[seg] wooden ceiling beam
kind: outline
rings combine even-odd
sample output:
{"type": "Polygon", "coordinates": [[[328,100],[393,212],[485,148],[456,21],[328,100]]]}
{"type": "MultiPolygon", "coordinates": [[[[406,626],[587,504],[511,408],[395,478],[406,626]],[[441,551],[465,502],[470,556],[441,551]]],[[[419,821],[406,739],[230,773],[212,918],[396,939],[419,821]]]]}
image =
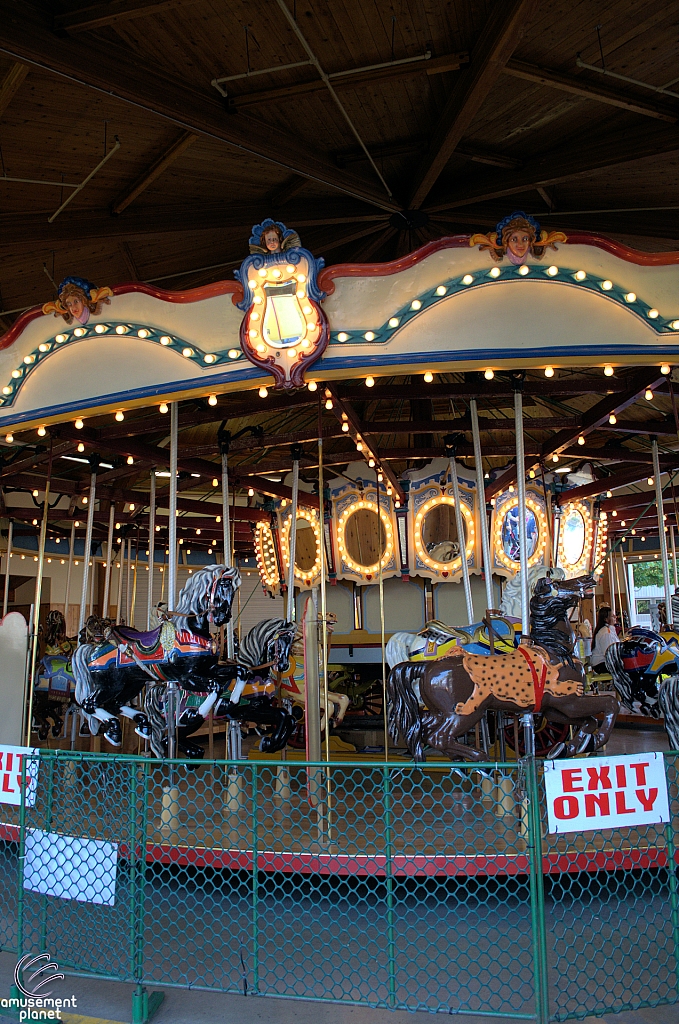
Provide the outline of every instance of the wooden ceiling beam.
{"type": "Polygon", "coordinates": [[[0,83],[0,116],[3,115],[28,74],[29,69],[28,65],[21,63],[14,63],[9,69],[0,83]]]}
{"type": "Polygon", "coordinates": [[[54,28],[71,34],[90,31],[142,17],[147,17],[181,7],[186,7],[197,0],[107,0],[107,2],[90,5],[61,14],[54,15],[54,28]]]}
{"type": "Polygon", "coordinates": [[[580,76],[566,74],[511,58],[503,69],[503,74],[578,96],[673,124],[677,122],[677,114],[667,105],[657,104],[640,99],[613,88],[599,84],[580,76]]]}
{"type": "Polygon", "coordinates": [[[531,19],[538,0],[503,0],[495,5],[471,54],[470,66],[458,79],[433,134],[430,145],[417,174],[409,205],[412,210],[420,207],[436,182],[462,138],[469,130],[483,103],[519,42],[527,22],[531,19]]]}
{"type": "MultiPolygon", "coordinates": [[[[622,446],[613,446],[593,447],[585,445],[573,447],[561,452],[563,458],[583,461],[610,462],[610,461],[643,464],[652,464],[652,454],[650,450],[635,450],[626,448],[622,446]]],[[[668,465],[674,465],[675,460],[674,456],[662,454],[659,456],[661,466],[668,465]]]]}
{"type": "Polygon", "coordinates": [[[368,450],[365,455],[366,461],[371,455],[376,464],[375,471],[381,469],[394,492],[394,497],[404,505],[406,501],[406,495],[400,482],[391,467],[383,461],[371,430],[364,430],[358,416],[350,403],[342,399],[337,393],[337,389],[330,385],[326,390],[332,397],[332,411],[340,423],[347,422],[353,431],[356,440],[360,437],[368,450]]]}
{"type": "Polygon", "coordinates": [[[111,207],[111,214],[120,215],[140,195],[198,139],[198,135],[185,131],[146,168],[133,184],[123,191],[113,203],[111,207]]]}
{"type": "MultiPolygon", "coordinates": [[[[363,384],[338,385],[338,394],[349,401],[375,402],[383,399],[440,398],[478,398],[482,400],[513,399],[514,392],[510,381],[505,382],[500,377],[487,382],[480,372],[475,379],[461,382],[419,383],[420,375],[413,375],[413,380],[406,384],[392,384],[382,383],[377,379],[374,387],[369,389],[363,384]]],[[[606,378],[602,376],[598,378],[581,378],[569,377],[524,381],[524,397],[553,397],[591,394],[600,395],[604,392],[611,394],[624,392],[627,386],[620,377],[606,378]]]]}
{"type": "Polygon", "coordinates": [[[388,196],[382,187],[337,168],[316,149],[304,145],[300,138],[270,124],[263,130],[254,130],[251,119],[236,112],[226,117],[221,101],[207,85],[204,91],[174,78],[122,47],[103,45],[68,37],[56,41],[45,12],[29,4],[18,5],[10,0],[0,0],[0,51],[12,60],[31,65],[136,107],[172,123],[187,131],[225,143],[238,150],[391,212],[400,210],[399,204],[388,196]]]}
{"type": "MultiPolygon", "coordinates": [[[[583,485],[561,492],[561,502],[596,496],[640,481],[646,479],[648,472],[640,467],[635,467],[628,470],[599,479],[588,484],[583,485]]],[[[679,454],[676,464],[679,468],[679,454]]]]}

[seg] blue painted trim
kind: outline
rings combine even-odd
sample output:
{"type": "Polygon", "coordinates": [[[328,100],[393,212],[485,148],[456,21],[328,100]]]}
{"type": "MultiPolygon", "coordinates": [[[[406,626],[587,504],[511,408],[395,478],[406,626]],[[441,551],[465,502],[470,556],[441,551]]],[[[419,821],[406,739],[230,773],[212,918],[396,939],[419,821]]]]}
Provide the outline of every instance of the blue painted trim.
{"type": "Polygon", "coordinates": [[[383,345],[392,339],[400,329],[436,305],[459,294],[494,285],[528,281],[572,287],[592,292],[630,311],[658,335],[672,335],[676,331],[669,324],[679,323],[679,318],[648,317],[648,313],[654,308],[636,296],[634,302],[627,302],[625,295],[634,293],[611,282],[611,287],[605,290],[601,286],[610,279],[589,274],[580,282],[574,275],[582,272],[567,268],[559,268],[554,276],[548,273],[549,268],[541,265],[526,264],[521,267],[509,266],[495,266],[488,269],[450,278],[412,298],[393,313],[382,325],[372,328],[354,329],[347,327],[331,331],[330,343],[332,347],[349,343],[362,346],[383,345]],[[339,334],[348,335],[340,342],[339,334]],[[389,320],[397,320],[396,324],[390,326],[389,320]],[[366,334],[374,335],[371,339],[365,338],[366,334]],[[521,274],[527,267],[529,272],[521,274]],[[471,279],[465,284],[465,279],[471,279]]]}

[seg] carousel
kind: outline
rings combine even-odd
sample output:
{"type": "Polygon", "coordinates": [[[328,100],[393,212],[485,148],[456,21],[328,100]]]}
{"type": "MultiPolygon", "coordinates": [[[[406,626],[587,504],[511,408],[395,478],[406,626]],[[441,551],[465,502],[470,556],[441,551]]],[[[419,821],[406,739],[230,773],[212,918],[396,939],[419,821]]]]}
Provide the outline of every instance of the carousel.
{"type": "MultiPolygon", "coordinates": [[[[60,282],[57,297],[24,313],[3,337],[0,354],[4,607],[0,629],[2,742],[39,748],[141,755],[178,762],[274,760],[278,796],[290,790],[284,763],[429,761],[435,767],[537,756],[553,758],[605,751],[618,715],[665,722],[674,748],[679,740],[679,635],[674,632],[677,403],[674,347],[679,341],[679,260],[676,253],[646,254],[594,234],[547,232],[532,217],[516,210],[488,234],[442,238],[393,263],[323,266],[291,227],[268,218],[255,226],[236,278],[182,292],[88,280],[85,267],[60,282]],[[659,557],[664,579],[664,618],[657,632],[637,627],[628,569],[633,558],[659,557]],[[591,637],[602,610],[617,615],[624,629],[600,666],[591,661],[591,637]]],[[[228,784],[238,794],[237,766],[228,784]]]]}

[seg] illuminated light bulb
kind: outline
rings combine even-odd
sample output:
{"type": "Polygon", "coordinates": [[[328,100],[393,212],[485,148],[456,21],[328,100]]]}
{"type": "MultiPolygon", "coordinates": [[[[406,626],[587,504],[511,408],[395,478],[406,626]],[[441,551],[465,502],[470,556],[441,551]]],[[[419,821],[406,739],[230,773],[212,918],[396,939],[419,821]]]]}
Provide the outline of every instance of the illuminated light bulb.
{"type": "Polygon", "coordinates": [[[578,445],[583,446],[585,443],[585,437],[581,435],[578,438],[578,442],[577,440],[578,445]]]}
{"type": "Polygon", "coordinates": [[[318,386],[317,382],[313,381],[309,381],[307,384],[307,387],[310,392],[314,392],[317,390],[318,386]]]}
{"type": "Polygon", "coordinates": [[[337,336],[339,342],[346,342],[349,338],[349,334],[348,334],[344,332],[340,332],[337,336]]]}
{"type": "Polygon", "coordinates": [[[362,443],[363,442],[357,441],[356,446],[357,451],[362,452],[364,447],[362,443]]]}
{"type": "Polygon", "coordinates": [[[187,347],[182,350],[182,354],[185,358],[189,358],[193,355],[193,351],[191,348],[187,347]]]}
{"type": "Polygon", "coordinates": [[[12,393],[12,388],[8,386],[4,386],[2,390],[3,395],[8,395],[12,393]]]}
{"type": "Polygon", "coordinates": [[[373,341],[375,339],[375,335],[373,331],[369,331],[364,334],[364,336],[365,340],[369,341],[373,341]]]}
{"type": "Polygon", "coordinates": [[[290,265],[286,265],[286,273],[290,274],[294,274],[294,270],[295,270],[294,266],[290,265]]]}
{"type": "Polygon", "coordinates": [[[529,478],[531,479],[535,479],[536,474],[534,469],[531,469],[529,472],[529,478]]]}
{"type": "Polygon", "coordinates": [[[627,303],[633,303],[637,300],[637,295],[633,291],[629,291],[631,292],[626,293],[624,297],[627,303]]]}
{"type": "Polygon", "coordinates": [[[626,522],[625,520],[621,520],[620,526],[624,528],[626,526],[626,522]]]}
{"type": "Polygon", "coordinates": [[[608,280],[603,280],[605,281],[601,282],[601,286],[602,290],[607,291],[611,290],[613,286],[613,285],[612,281],[608,280]]]}
{"type": "Polygon", "coordinates": [[[421,300],[416,299],[411,302],[411,309],[415,310],[419,310],[421,308],[422,304],[421,300]]]}
{"type": "Polygon", "coordinates": [[[14,369],[11,375],[14,379],[18,379],[22,375],[20,370],[14,369]]]}
{"type": "Polygon", "coordinates": [[[97,324],[95,327],[95,332],[99,334],[105,333],[107,329],[107,326],[103,324],[97,324]]]}
{"type": "Polygon", "coordinates": [[[612,365],[608,364],[607,363],[604,367],[604,375],[609,377],[614,375],[614,369],[612,365]]]}
{"type": "Polygon", "coordinates": [[[342,424],[342,431],[346,433],[348,433],[350,428],[349,429],[349,424],[345,422],[345,423],[342,424]]]}
{"type": "Polygon", "coordinates": [[[550,378],[554,376],[554,368],[551,366],[547,366],[544,371],[545,377],[546,377],[550,378]]]}
{"type": "Polygon", "coordinates": [[[328,410],[332,410],[333,406],[332,398],[328,398],[325,402],[325,408],[328,410]]]}
{"type": "Polygon", "coordinates": [[[581,282],[585,280],[587,275],[584,271],[580,270],[574,274],[575,281],[581,282]]]}
{"type": "Polygon", "coordinates": [[[159,407],[159,412],[162,414],[167,414],[168,412],[168,407],[167,403],[161,403],[159,407]]]}
{"type": "Polygon", "coordinates": [[[401,503],[400,502],[399,500],[395,500],[394,504],[396,508],[400,508],[401,503]]]}
{"type": "Polygon", "coordinates": [[[671,367],[667,364],[662,364],[660,368],[661,373],[664,375],[668,375],[671,371],[671,367]]]}
{"type": "Polygon", "coordinates": [[[208,354],[204,355],[204,362],[207,364],[211,364],[215,362],[217,357],[213,354],[208,354]]]}
{"type": "Polygon", "coordinates": [[[365,380],[365,385],[370,388],[374,387],[375,382],[374,378],[372,376],[368,376],[365,380]]]}
{"type": "Polygon", "coordinates": [[[169,346],[172,342],[172,339],[168,336],[161,336],[159,340],[161,345],[167,347],[165,346],[169,346]]]}
{"type": "Polygon", "coordinates": [[[636,534],[636,529],[632,529],[631,532],[631,533],[634,537],[636,534]]]}
{"type": "Polygon", "coordinates": [[[388,322],[389,327],[394,328],[398,327],[399,325],[399,318],[395,317],[391,317],[388,322]]]}
{"type": "Polygon", "coordinates": [[[78,327],[73,332],[75,337],[81,337],[86,333],[84,328],[80,327],[78,327]]]}
{"type": "Polygon", "coordinates": [[[656,308],[652,308],[648,310],[647,315],[649,318],[654,319],[658,317],[659,316],[659,312],[656,308]]]}
{"type": "Polygon", "coordinates": [[[155,528],[155,532],[160,532],[161,527],[158,525],[156,525],[155,528]]]}
{"type": "Polygon", "coordinates": [[[83,496],[81,500],[83,505],[86,505],[88,502],[88,498],[87,496],[83,496]]]}
{"type": "Polygon", "coordinates": [[[122,411],[118,411],[115,415],[115,420],[121,423],[124,419],[124,414],[122,411]]]}
{"type": "Polygon", "coordinates": [[[493,370],[489,368],[484,371],[484,376],[486,380],[492,380],[494,377],[494,372],[493,370]]]}
{"type": "Polygon", "coordinates": [[[431,383],[433,380],[433,373],[430,371],[426,371],[423,378],[426,383],[431,383]]]}
{"type": "Polygon", "coordinates": [[[82,429],[84,425],[83,419],[79,418],[77,420],[76,418],[74,425],[76,429],[82,429]]]}
{"type": "Polygon", "coordinates": [[[645,396],[644,396],[647,401],[649,401],[653,400],[654,395],[653,391],[649,388],[647,388],[645,392],[645,396]]]}
{"type": "Polygon", "coordinates": [[[134,503],[130,503],[129,506],[129,511],[132,512],[135,510],[135,505],[134,503]]]}
{"type": "Polygon", "coordinates": [[[265,354],[266,352],[266,346],[264,343],[260,342],[261,343],[257,344],[256,349],[259,354],[265,354]]]}
{"type": "Polygon", "coordinates": [[[84,443],[80,442],[77,447],[77,452],[81,453],[85,451],[85,447],[84,443]]]}
{"type": "Polygon", "coordinates": [[[610,425],[615,425],[617,422],[617,418],[615,414],[611,413],[609,417],[608,421],[610,425]]]}
{"type": "Polygon", "coordinates": [[[295,358],[297,354],[297,350],[293,347],[289,349],[288,350],[287,354],[290,359],[294,359],[295,358]]]}
{"type": "Polygon", "coordinates": [[[303,312],[306,316],[310,316],[313,312],[313,308],[309,305],[307,305],[303,307],[303,312]]]}
{"type": "Polygon", "coordinates": [[[676,320],[671,321],[669,325],[672,330],[679,330],[679,319],[674,319],[676,320]]]}
{"type": "Polygon", "coordinates": [[[553,265],[549,267],[548,266],[546,273],[551,277],[558,275],[559,269],[557,266],[553,265]]]}
{"type": "Polygon", "coordinates": [[[271,271],[271,275],[274,279],[278,279],[282,276],[280,270],[276,268],[271,271]]]}
{"type": "Polygon", "coordinates": [[[124,325],[118,325],[116,328],[116,332],[118,335],[122,335],[126,333],[127,329],[124,325]]]}
{"type": "Polygon", "coordinates": [[[306,280],[306,276],[302,273],[296,275],[296,279],[298,283],[303,284],[306,280]]]}
{"type": "Polygon", "coordinates": [[[267,273],[266,268],[260,268],[258,271],[258,275],[263,278],[266,277],[267,273]]]}
{"type": "Polygon", "coordinates": [[[215,522],[217,523],[221,523],[222,519],[221,515],[217,515],[215,518],[215,522]]]}
{"type": "Polygon", "coordinates": [[[259,391],[258,393],[260,398],[266,398],[268,394],[268,391],[266,387],[260,387],[259,391]]]}
{"type": "Polygon", "coordinates": [[[213,478],[212,482],[212,486],[213,488],[217,488],[219,486],[219,482],[217,478],[213,478]]]}
{"type": "Polygon", "coordinates": [[[608,490],[606,492],[606,496],[607,498],[611,498],[612,496],[612,491],[608,490]]]}
{"type": "Polygon", "coordinates": [[[150,332],[146,329],[143,328],[139,329],[137,333],[139,338],[146,338],[148,337],[150,332]]]}
{"type": "Polygon", "coordinates": [[[118,521],[115,525],[115,529],[120,531],[121,525],[118,521]]]}
{"type": "Polygon", "coordinates": [[[46,435],[46,429],[44,425],[42,425],[37,429],[38,436],[43,437],[46,435]]]}
{"type": "Polygon", "coordinates": [[[510,484],[508,489],[510,493],[513,493],[515,489],[514,486],[515,485],[510,484]]]}
{"type": "Polygon", "coordinates": [[[208,404],[213,407],[217,405],[217,397],[215,394],[211,394],[208,398],[208,404]]]}
{"type": "Polygon", "coordinates": [[[497,279],[500,275],[501,272],[499,267],[493,267],[489,272],[489,276],[494,279],[497,279]]]}
{"type": "Polygon", "coordinates": [[[39,350],[41,353],[45,353],[49,351],[49,345],[45,344],[46,343],[41,343],[39,346],[39,350]]]}
{"type": "Polygon", "coordinates": [[[238,359],[240,355],[240,351],[237,349],[233,349],[233,348],[228,350],[228,357],[231,359],[238,359]]]}
{"type": "Polygon", "coordinates": [[[55,341],[60,344],[66,341],[66,335],[62,334],[57,334],[55,337],[55,341]]]}
{"type": "Polygon", "coordinates": [[[383,482],[383,475],[380,471],[377,475],[377,478],[378,482],[383,482]]]}
{"type": "Polygon", "coordinates": [[[255,295],[253,300],[255,304],[260,305],[258,304],[262,304],[263,300],[261,296],[259,295],[255,295]]]}
{"type": "Polygon", "coordinates": [[[128,465],[132,465],[134,464],[134,460],[132,456],[128,456],[127,459],[127,463],[128,465]]]}
{"type": "Polygon", "coordinates": [[[462,279],[462,284],[466,286],[467,286],[472,284],[474,279],[472,275],[468,274],[465,274],[462,279]]]}
{"type": "Polygon", "coordinates": [[[63,558],[60,563],[60,564],[64,565],[65,564],[65,560],[63,558]]]}
{"type": "Polygon", "coordinates": [[[210,547],[208,549],[208,554],[212,554],[213,553],[213,549],[214,548],[210,547]]]}
{"type": "Polygon", "coordinates": [[[647,482],[649,486],[653,486],[654,480],[651,476],[647,480],[647,482]]]}
{"type": "MultiPolygon", "coordinates": [[[[642,542],[644,542],[646,541],[646,537],[644,536],[642,536],[641,539],[642,542]]],[[[658,557],[657,555],[654,557],[658,557]]]]}
{"type": "Polygon", "coordinates": [[[248,495],[249,497],[253,497],[255,492],[253,488],[249,488],[248,491],[248,495]]]}
{"type": "Polygon", "coordinates": [[[530,271],[529,267],[525,265],[523,265],[519,267],[518,271],[519,275],[524,276],[528,275],[530,271]]]}
{"type": "Polygon", "coordinates": [[[611,513],[612,517],[617,517],[618,513],[616,510],[613,510],[611,513]]]}
{"type": "Polygon", "coordinates": [[[374,468],[375,464],[375,460],[372,458],[371,457],[368,461],[368,464],[370,468],[374,468]]]}
{"type": "Polygon", "coordinates": [[[559,456],[558,454],[554,454],[552,457],[552,462],[554,463],[558,463],[559,461],[559,456]]]}

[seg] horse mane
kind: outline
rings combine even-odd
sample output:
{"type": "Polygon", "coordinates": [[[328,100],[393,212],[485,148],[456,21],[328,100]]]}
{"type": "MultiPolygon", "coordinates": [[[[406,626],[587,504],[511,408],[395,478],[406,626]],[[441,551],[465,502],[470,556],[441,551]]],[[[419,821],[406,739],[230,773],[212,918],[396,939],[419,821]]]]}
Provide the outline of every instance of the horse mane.
{"type": "Polygon", "coordinates": [[[190,576],[181,590],[176,605],[174,622],[178,629],[189,629],[188,620],[192,617],[197,618],[206,614],[209,603],[209,595],[214,578],[219,575],[229,573],[233,574],[234,589],[238,586],[239,574],[237,569],[229,569],[223,564],[213,564],[197,571],[190,576]]]}
{"type": "Polygon", "coordinates": [[[538,590],[530,600],[530,636],[534,643],[554,653],[559,659],[567,661],[572,667],[573,663],[573,654],[572,631],[567,613],[570,602],[560,596],[542,593],[538,590]],[[558,628],[556,624],[561,621],[565,622],[568,627],[568,632],[558,628]]]}
{"type": "Polygon", "coordinates": [[[281,629],[285,627],[292,628],[292,624],[281,618],[263,619],[250,629],[242,641],[237,656],[237,661],[241,666],[250,669],[263,664],[267,661],[266,653],[270,642],[281,629]]]}

